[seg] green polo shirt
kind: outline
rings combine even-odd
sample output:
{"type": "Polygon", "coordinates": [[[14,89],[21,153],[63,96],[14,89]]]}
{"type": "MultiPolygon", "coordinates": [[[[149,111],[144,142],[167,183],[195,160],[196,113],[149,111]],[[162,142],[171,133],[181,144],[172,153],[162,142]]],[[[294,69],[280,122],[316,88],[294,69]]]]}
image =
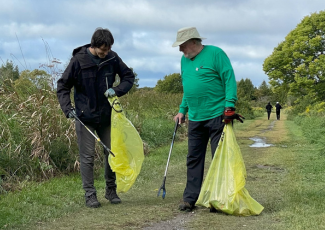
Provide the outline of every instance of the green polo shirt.
{"type": "Polygon", "coordinates": [[[237,100],[237,86],[234,72],[229,59],[223,50],[217,47],[209,45],[205,45],[202,51],[197,55],[193,61],[183,56],[181,60],[181,72],[183,88],[183,98],[179,112],[184,114],[188,113],[189,120],[194,121],[202,121],[214,118],[223,114],[225,107],[234,107],[237,100]]]}

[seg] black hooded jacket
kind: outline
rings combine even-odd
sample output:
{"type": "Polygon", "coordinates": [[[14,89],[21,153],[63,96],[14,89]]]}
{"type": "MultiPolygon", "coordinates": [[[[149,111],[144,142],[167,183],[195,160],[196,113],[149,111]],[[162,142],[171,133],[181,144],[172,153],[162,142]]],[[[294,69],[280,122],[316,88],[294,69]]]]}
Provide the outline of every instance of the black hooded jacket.
{"type": "Polygon", "coordinates": [[[74,87],[74,101],[77,116],[84,122],[100,124],[110,124],[111,114],[111,107],[107,99],[104,94],[108,88],[113,88],[118,97],[122,96],[128,92],[132,88],[135,77],[131,69],[127,67],[125,63],[121,59],[114,51],[110,51],[103,61],[98,65],[93,62],[91,57],[87,52],[87,48],[89,48],[91,44],[88,44],[74,49],[72,57],[68,66],[57,83],[57,95],[61,108],[66,116],[67,117],[72,108],[70,96],[71,88],[74,87]],[[120,78],[120,83],[117,87],[112,87],[117,73],[120,78]]]}
{"type": "Polygon", "coordinates": [[[276,111],[279,112],[280,112],[280,109],[282,109],[282,106],[278,103],[274,106],[276,107],[276,111]]]}
{"type": "Polygon", "coordinates": [[[273,107],[269,102],[266,106],[266,110],[269,111],[271,111],[273,107]]]}

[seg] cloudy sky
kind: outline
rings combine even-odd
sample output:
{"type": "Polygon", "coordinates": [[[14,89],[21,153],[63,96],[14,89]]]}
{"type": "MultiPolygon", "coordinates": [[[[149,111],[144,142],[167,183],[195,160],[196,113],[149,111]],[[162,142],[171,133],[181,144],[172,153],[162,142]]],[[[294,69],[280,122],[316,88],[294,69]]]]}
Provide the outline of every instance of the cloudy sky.
{"type": "Polygon", "coordinates": [[[176,38],[177,30],[183,27],[196,26],[201,36],[206,38],[202,44],[219,46],[228,54],[233,66],[237,80],[250,78],[255,86],[259,86],[263,80],[269,81],[262,69],[263,62],[280,42],[284,40],[286,35],[298,25],[304,17],[319,11],[325,10],[325,0],[136,0],[39,0],[0,0],[0,64],[9,59],[19,66],[19,70],[40,68],[40,64],[46,64],[53,58],[59,59],[63,63],[58,66],[63,71],[69,60],[73,49],[84,44],[90,43],[90,39],[97,26],[110,29],[115,39],[113,48],[128,66],[133,68],[138,75],[140,87],[154,87],[158,79],[163,79],[166,75],[180,72],[180,60],[182,53],[176,48],[170,47],[176,38]]]}

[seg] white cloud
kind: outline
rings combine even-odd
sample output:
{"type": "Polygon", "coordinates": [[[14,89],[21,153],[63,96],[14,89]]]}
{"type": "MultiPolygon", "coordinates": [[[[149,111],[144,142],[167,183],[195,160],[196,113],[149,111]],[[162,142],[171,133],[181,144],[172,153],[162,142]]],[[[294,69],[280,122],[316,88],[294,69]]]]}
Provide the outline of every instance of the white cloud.
{"type": "MultiPolygon", "coordinates": [[[[74,48],[90,42],[90,38],[96,27],[110,28],[116,41],[113,48],[125,62],[129,66],[133,67],[137,73],[141,73],[140,80],[140,85],[150,84],[154,86],[153,82],[171,73],[179,72],[181,54],[178,49],[170,47],[175,40],[177,29],[186,26],[196,26],[202,36],[207,38],[203,43],[219,46],[227,53],[233,65],[238,78],[250,78],[256,86],[261,83],[261,79],[268,80],[262,69],[263,61],[296,25],[301,21],[303,17],[325,8],[323,0],[262,0],[205,0],[201,1],[193,0],[164,1],[132,0],[115,1],[111,0],[71,0],[67,1],[61,0],[54,1],[44,0],[40,1],[32,0],[0,0],[0,59],[12,59],[12,54],[22,63],[24,62],[16,36],[18,36],[26,62],[34,68],[38,68],[39,64],[46,60],[46,52],[42,38],[47,42],[54,57],[59,59],[63,62],[62,67],[68,61],[74,48]]],[[[20,64],[16,59],[15,63],[20,64]]]]}

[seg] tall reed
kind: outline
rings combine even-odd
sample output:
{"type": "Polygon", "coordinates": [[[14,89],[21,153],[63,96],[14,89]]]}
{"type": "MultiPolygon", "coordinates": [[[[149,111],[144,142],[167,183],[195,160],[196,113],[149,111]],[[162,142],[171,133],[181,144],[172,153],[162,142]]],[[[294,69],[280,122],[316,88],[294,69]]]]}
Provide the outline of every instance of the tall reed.
{"type": "MultiPolygon", "coordinates": [[[[0,191],[15,189],[15,185],[23,181],[47,179],[63,173],[75,172],[79,170],[78,148],[74,124],[73,120],[66,118],[60,108],[55,91],[50,86],[37,81],[31,81],[27,76],[14,82],[8,80],[1,86],[0,95],[0,181],[0,191]]],[[[131,121],[138,131],[144,142],[145,153],[149,154],[152,149],[162,145],[170,143],[172,136],[174,124],[172,118],[178,112],[178,108],[181,101],[181,94],[170,94],[158,93],[154,91],[139,90],[132,93],[130,93],[120,98],[123,107],[127,118],[131,121]]],[[[96,156],[95,160],[97,169],[102,166],[103,159],[102,148],[98,144],[96,147],[96,156]]],[[[185,138],[186,129],[180,129],[178,138],[185,138]]]]}

